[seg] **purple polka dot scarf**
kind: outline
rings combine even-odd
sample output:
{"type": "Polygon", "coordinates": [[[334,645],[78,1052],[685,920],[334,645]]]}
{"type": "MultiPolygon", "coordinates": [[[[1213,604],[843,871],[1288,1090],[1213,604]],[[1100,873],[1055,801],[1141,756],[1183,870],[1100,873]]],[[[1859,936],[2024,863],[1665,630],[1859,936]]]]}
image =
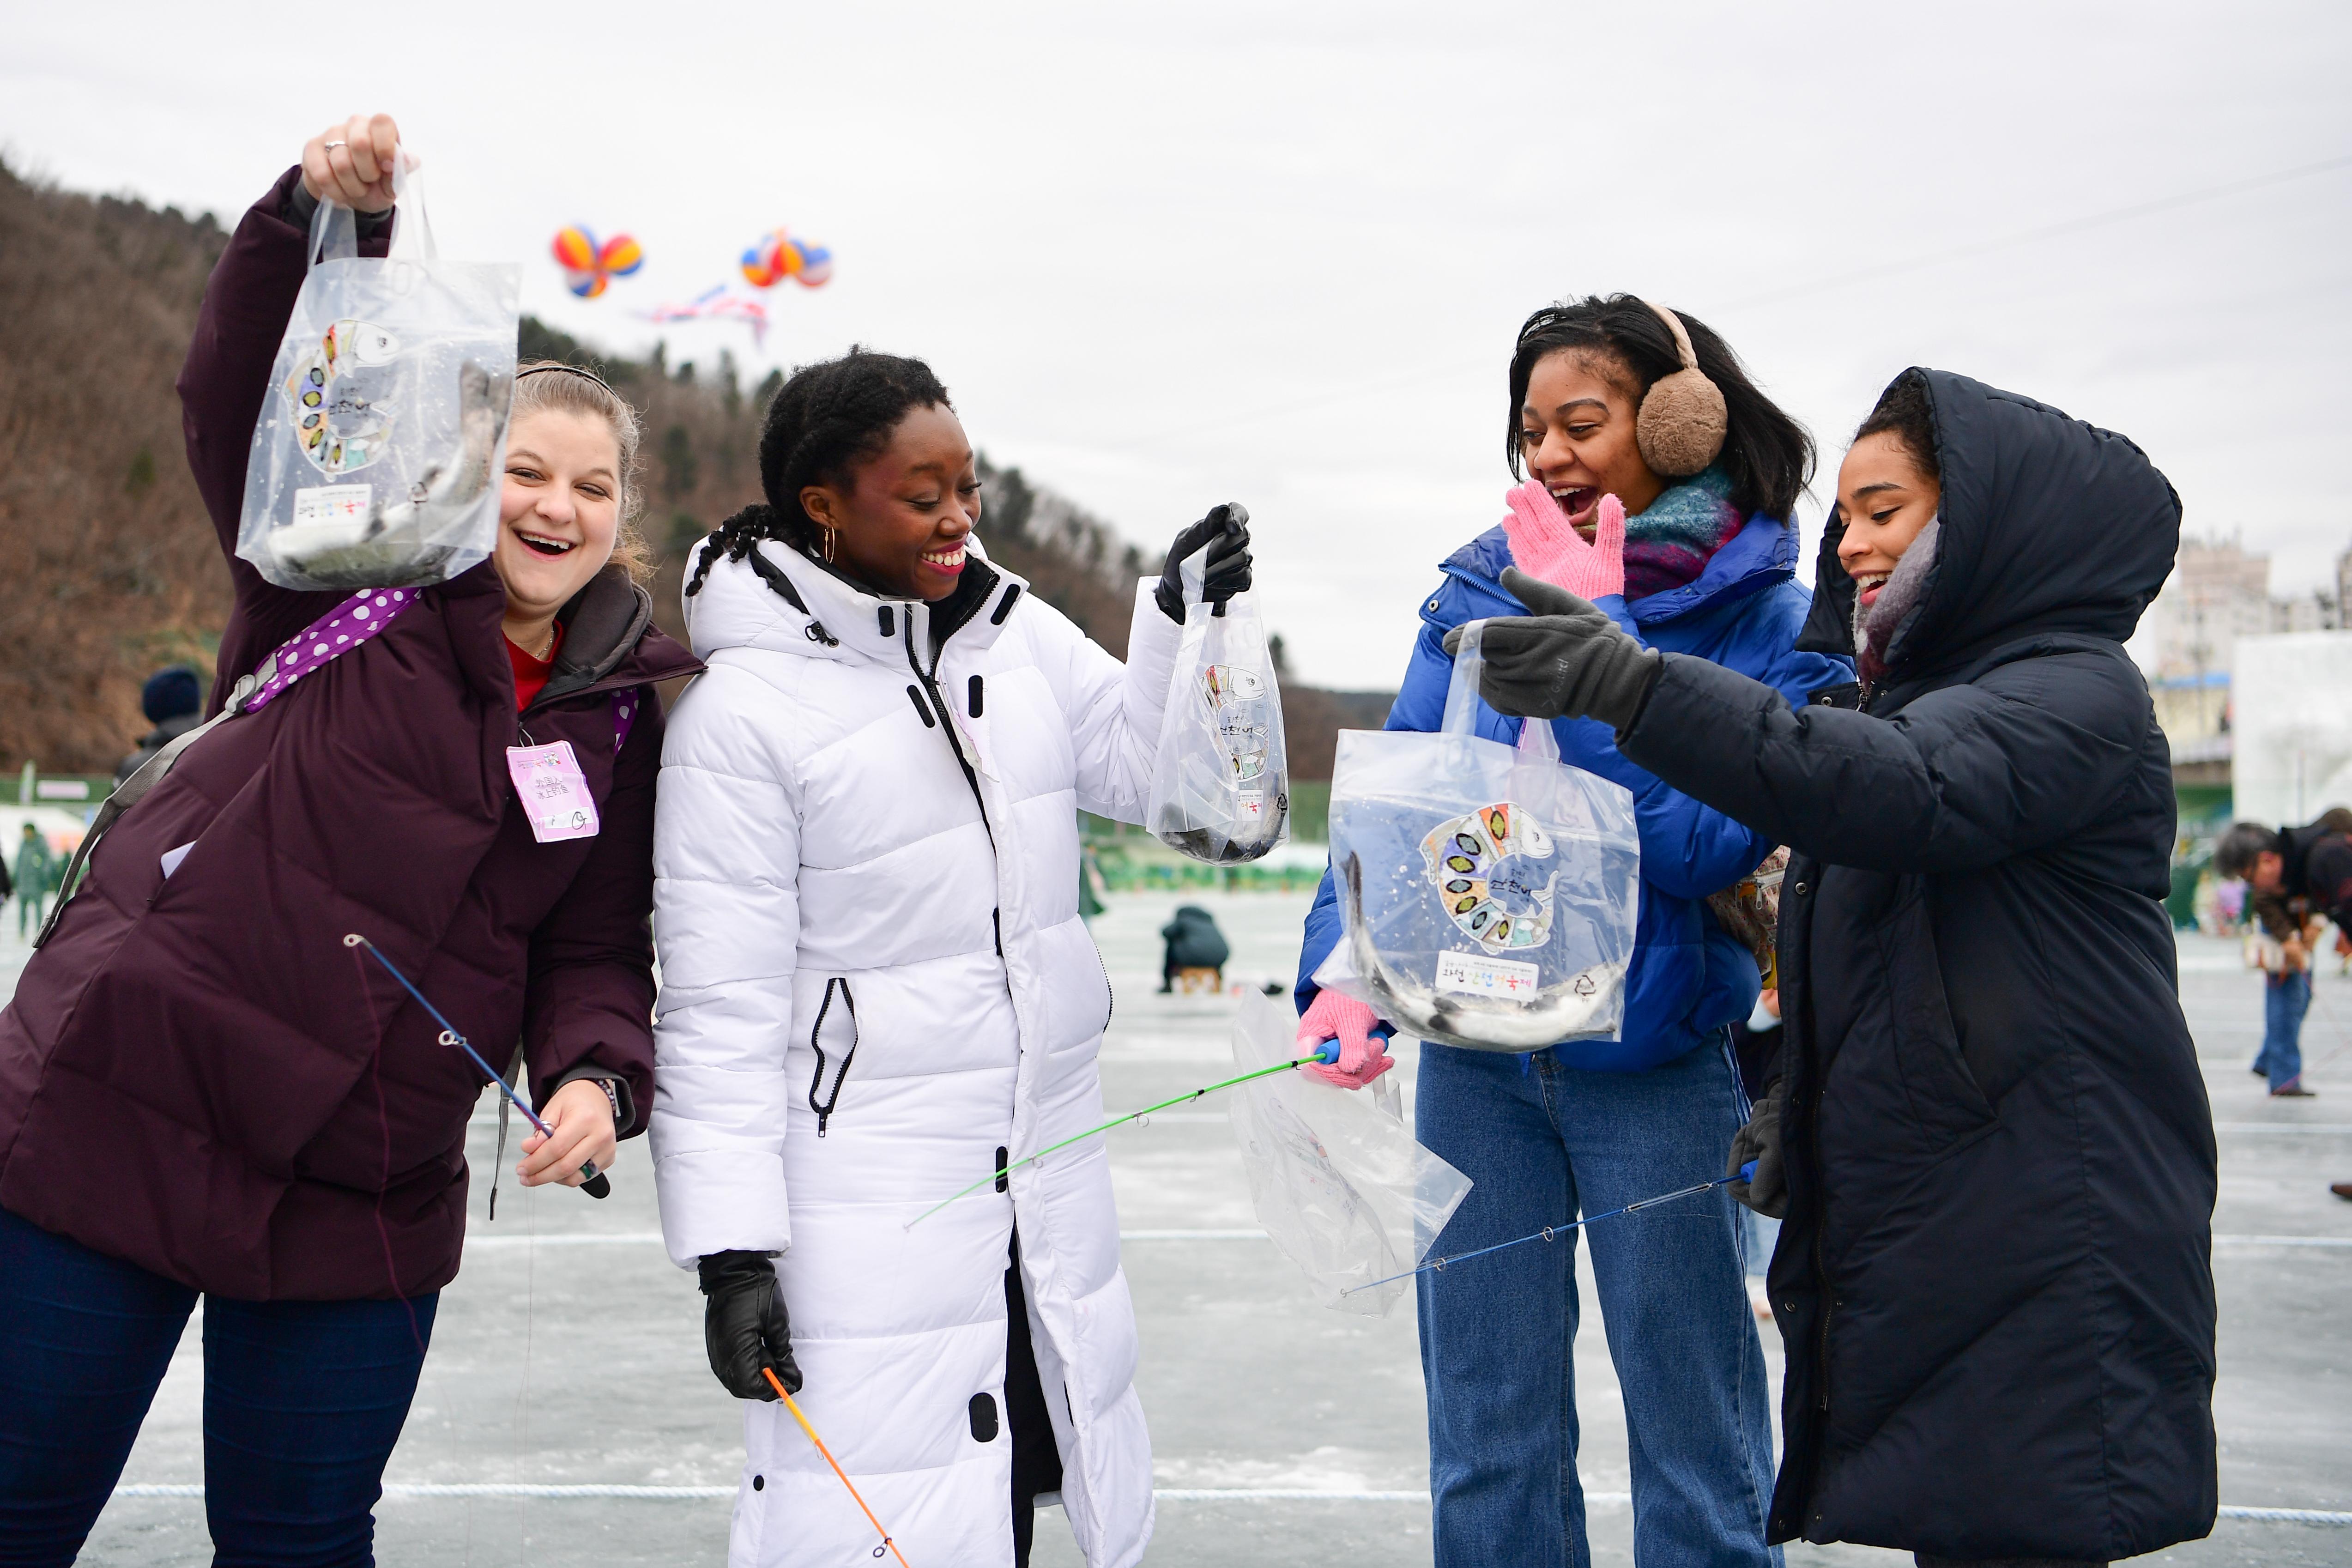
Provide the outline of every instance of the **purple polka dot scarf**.
{"type": "MultiPolygon", "coordinates": [[[[381,634],[398,616],[419,600],[417,589],[391,588],[359,592],[278,648],[273,673],[244,704],[243,712],[253,712],[265,706],[299,679],[381,634]]],[[[642,691],[634,688],[611,694],[615,752],[625,745],[644,697],[642,691]]]]}
{"type": "Polygon", "coordinates": [[[274,672],[245,704],[244,711],[257,711],[304,676],[379,634],[416,600],[414,589],[394,588],[359,592],[276,650],[274,672]]]}
{"type": "Polygon", "coordinates": [[[1732,482],[1720,467],[1710,467],[1690,479],[1669,487],[1644,510],[1626,518],[1625,596],[1632,601],[1682,586],[1695,580],[1717,551],[1739,531],[1747,520],[1728,500],[1732,482]]]}

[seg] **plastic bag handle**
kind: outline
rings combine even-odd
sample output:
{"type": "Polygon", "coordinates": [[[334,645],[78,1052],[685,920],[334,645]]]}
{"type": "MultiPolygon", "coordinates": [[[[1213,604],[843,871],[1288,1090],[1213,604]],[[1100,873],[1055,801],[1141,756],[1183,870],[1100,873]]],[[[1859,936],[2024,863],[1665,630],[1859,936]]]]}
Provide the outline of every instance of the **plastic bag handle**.
{"type": "MultiPolygon", "coordinates": [[[[1476,733],[1476,714],[1483,666],[1483,620],[1473,620],[1461,626],[1440,732],[1470,737],[1476,733]]],[[[1560,755],[1550,722],[1523,721],[1517,749],[1538,762],[1557,762],[1560,755]]]]}
{"type": "Polygon", "coordinates": [[[1475,734],[1475,719],[1484,659],[1481,652],[1484,620],[1473,620],[1459,626],[1454,658],[1440,732],[1471,737],[1475,734]]]}
{"type": "MultiPolygon", "coordinates": [[[[425,205],[420,180],[421,163],[403,146],[395,149],[393,183],[396,207],[413,221],[394,226],[395,245],[413,228],[421,259],[436,260],[438,253],[425,205]]],[[[320,197],[311,222],[310,244],[310,267],[314,268],[325,261],[357,258],[357,213],[329,197],[320,197]]]]}

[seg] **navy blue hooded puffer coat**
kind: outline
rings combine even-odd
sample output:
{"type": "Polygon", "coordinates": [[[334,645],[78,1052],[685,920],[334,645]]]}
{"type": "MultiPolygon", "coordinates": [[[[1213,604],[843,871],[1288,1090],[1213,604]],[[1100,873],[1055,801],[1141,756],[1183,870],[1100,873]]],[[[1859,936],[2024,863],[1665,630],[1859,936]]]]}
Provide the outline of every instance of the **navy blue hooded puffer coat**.
{"type": "MultiPolygon", "coordinates": [[[[2180,508],[2170,486],[2127,439],[1955,374],[1927,372],[1944,489],[1936,562],[1863,710],[1803,706],[1716,664],[1669,655],[1647,705],[1620,743],[1628,759],[1793,851],[1780,918],[1788,1215],[1769,1279],[1787,1348],[1783,1459],[1769,1519],[1772,1540],[1849,1541],[1963,1560],[2035,1557],[2109,1562],[2208,1534],[2216,1514],[2214,1296],[2209,1249],[2217,1160],[2206,1092],[2178,999],[2174,940],[2163,910],[2176,821],[2167,746],[2141,675],[2121,647],[2176,557],[2180,508]]],[[[1835,557],[1843,522],[1833,513],[1822,551],[1808,645],[1845,653],[1854,588],[1835,557]]]]}

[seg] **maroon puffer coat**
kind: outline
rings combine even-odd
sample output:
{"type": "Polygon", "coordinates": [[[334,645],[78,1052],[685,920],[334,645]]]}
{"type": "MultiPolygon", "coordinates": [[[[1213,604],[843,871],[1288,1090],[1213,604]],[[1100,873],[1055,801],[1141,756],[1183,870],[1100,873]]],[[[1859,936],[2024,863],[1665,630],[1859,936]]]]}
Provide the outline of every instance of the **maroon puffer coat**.
{"type": "MultiPolygon", "coordinates": [[[[345,932],[365,932],[495,1061],[523,1043],[537,1099],[574,1076],[619,1078],[639,1127],[651,1102],[651,839],[662,721],[648,699],[616,756],[613,694],[695,670],[693,658],[648,623],[649,600],[613,567],[567,606],[562,653],[546,689],[518,721],[499,580],[488,563],[429,590],[383,634],[203,738],[102,842],[86,879],[0,1016],[0,1206],[47,1229],[203,1289],[238,1299],[348,1299],[429,1292],[456,1275],[465,1226],[464,1130],[483,1082],[383,970],[342,944],[345,932]],[[603,828],[593,839],[537,843],[507,773],[508,746],[570,740],[597,800],[603,828]],[[167,879],[160,857],[194,846],[167,879]]],[[[223,640],[215,697],[340,597],[272,588],[233,555],[251,433],[304,270],[306,234],[284,216],[291,171],[244,219],[213,275],[181,384],[190,462],[230,558],[236,604],[223,640]]]]}

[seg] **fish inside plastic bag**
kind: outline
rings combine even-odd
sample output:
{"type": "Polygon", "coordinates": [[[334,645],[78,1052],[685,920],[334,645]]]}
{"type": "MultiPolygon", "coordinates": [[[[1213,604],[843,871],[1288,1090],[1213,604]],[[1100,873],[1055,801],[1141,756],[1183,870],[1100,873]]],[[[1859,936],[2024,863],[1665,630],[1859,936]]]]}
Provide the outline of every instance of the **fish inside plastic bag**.
{"type": "Polygon", "coordinates": [[[1156,837],[1192,858],[1214,864],[1255,861],[1288,838],[1287,773],[1279,691],[1265,632],[1252,595],[1244,592],[1218,606],[1192,602],[1200,592],[1203,552],[1182,563],[1189,607],[1162,722],[1147,818],[1156,837]]]}
{"type": "MultiPolygon", "coordinates": [[[[1241,1086],[1228,1105],[1259,1220],[1280,1249],[1301,1268],[1326,1306],[1351,1313],[1385,1316],[1411,1284],[1396,1279],[1371,1290],[1360,1288],[1418,1267],[1472,1185],[1470,1179],[1412,1139],[1391,1074],[1361,1091],[1335,1088],[1301,1072],[1277,1074],[1241,1086]]],[[[1265,995],[1245,997],[1232,1038],[1238,1070],[1255,1070],[1296,1058],[1297,1017],[1265,995]]]]}
{"type": "Polygon", "coordinates": [[[1475,734],[1481,625],[1463,627],[1441,732],[1341,731],[1330,805],[1330,843],[1344,936],[1315,980],[1369,1005],[1384,1019],[1422,1038],[1475,1049],[1522,1052],[1568,1039],[1613,1037],[1621,1026],[1639,900],[1639,844],[1632,793],[1621,785],[1561,763],[1550,724],[1528,722],[1517,748],[1475,734]]]}
{"type": "Polygon", "coordinates": [[[441,582],[485,560],[496,543],[506,431],[517,354],[520,268],[439,260],[410,157],[397,157],[395,248],[404,253],[380,258],[357,256],[355,215],[331,202],[320,202],[310,237],[311,262],[275,362],[251,447],[237,552],[273,584],[304,591],[416,585],[441,582]]]}

